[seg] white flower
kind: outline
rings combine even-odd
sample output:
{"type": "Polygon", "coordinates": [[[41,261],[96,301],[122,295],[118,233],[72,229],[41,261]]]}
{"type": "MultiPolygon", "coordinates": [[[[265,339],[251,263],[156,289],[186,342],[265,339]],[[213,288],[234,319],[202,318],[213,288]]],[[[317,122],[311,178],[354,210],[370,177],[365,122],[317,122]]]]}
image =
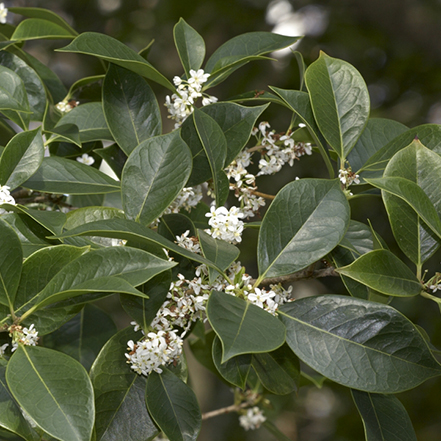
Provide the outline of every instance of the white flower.
{"type": "Polygon", "coordinates": [[[29,328],[23,328],[20,326],[13,326],[13,329],[10,329],[10,334],[12,337],[12,347],[11,351],[14,352],[18,347],[19,343],[30,346],[36,346],[39,339],[38,332],[35,328],[33,323],[29,328]]]}
{"type": "Polygon", "coordinates": [[[260,409],[256,405],[252,408],[247,409],[246,414],[240,416],[239,419],[240,425],[246,430],[253,430],[259,428],[262,423],[266,421],[266,417],[265,417],[260,409]]]}
{"type": "Polygon", "coordinates": [[[4,3],[0,3],[0,22],[1,24],[5,24],[7,20],[8,9],[6,7],[5,9],[4,3]]]}
{"type": "Polygon", "coordinates": [[[2,358],[4,354],[6,349],[9,345],[7,342],[5,345],[4,343],[1,347],[0,345],[0,358],[2,358]]]}
{"type": "Polygon", "coordinates": [[[203,83],[207,81],[210,74],[206,73],[205,73],[203,69],[200,69],[196,71],[192,69],[188,72],[190,73],[190,77],[188,80],[189,85],[199,91],[200,91],[201,88],[203,83]]]}
{"type": "Polygon", "coordinates": [[[56,104],[56,108],[61,112],[63,113],[67,113],[71,111],[74,108],[79,105],[79,101],[72,100],[68,100],[65,98],[64,100],[56,104]]]}
{"type": "Polygon", "coordinates": [[[75,159],[79,162],[89,166],[93,164],[95,162],[94,158],[85,153],[80,157],[78,157],[75,159]]]}
{"type": "Polygon", "coordinates": [[[338,176],[342,184],[346,186],[347,187],[351,185],[352,183],[359,184],[360,184],[359,175],[353,172],[352,171],[350,167],[347,169],[341,169],[339,170],[339,174],[338,176]]]}
{"type": "Polygon", "coordinates": [[[231,207],[229,211],[224,207],[216,208],[212,206],[209,213],[206,213],[205,216],[210,218],[208,222],[212,230],[204,230],[214,238],[218,238],[231,243],[237,243],[241,242],[241,236],[243,231],[244,223],[240,219],[244,217],[244,215],[238,207],[231,207]]]}
{"type": "Polygon", "coordinates": [[[213,96],[208,96],[203,97],[202,101],[202,105],[205,106],[206,106],[212,103],[216,103],[218,100],[218,98],[213,96]]]}
{"type": "MultiPolygon", "coordinates": [[[[6,204],[16,205],[15,199],[10,195],[10,187],[5,185],[4,186],[0,186],[0,204],[6,204]]],[[[0,215],[6,213],[7,211],[5,210],[0,208],[0,215]]]]}
{"type": "Polygon", "coordinates": [[[188,237],[190,231],[188,230],[180,236],[176,236],[176,240],[175,242],[181,247],[195,253],[200,254],[201,251],[198,239],[195,237],[188,237]]]}

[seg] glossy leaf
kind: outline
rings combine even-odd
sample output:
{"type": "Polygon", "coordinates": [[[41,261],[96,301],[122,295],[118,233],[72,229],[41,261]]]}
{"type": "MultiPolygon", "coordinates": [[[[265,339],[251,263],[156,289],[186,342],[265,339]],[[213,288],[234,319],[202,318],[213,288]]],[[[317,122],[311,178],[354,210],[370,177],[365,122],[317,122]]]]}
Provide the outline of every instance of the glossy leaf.
{"type": "Polygon", "coordinates": [[[85,194],[109,193],[119,191],[120,187],[118,182],[96,169],[76,161],[54,156],[44,158],[38,170],[28,180],[23,183],[23,187],[35,190],[49,193],[68,194],[78,195],[85,194]]]}
{"type": "Polygon", "coordinates": [[[75,37],[69,30],[53,22],[38,18],[29,18],[21,21],[12,35],[11,40],[16,41],[23,41],[41,39],[71,39],[75,37]]]}
{"type": "Polygon", "coordinates": [[[153,138],[142,142],[132,153],[124,166],[121,183],[122,187],[122,203],[127,217],[147,226],[161,215],[164,210],[170,205],[185,185],[191,172],[191,154],[187,146],[180,137],[178,130],[169,134],[153,138]]]}
{"type": "Polygon", "coordinates": [[[6,379],[13,396],[39,427],[52,436],[63,441],[76,441],[80,439],[89,440],[91,436],[94,422],[94,406],[92,385],[86,372],[79,362],[64,354],[42,347],[20,346],[10,359],[6,372],[6,379]]]}
{"type": "Polygon", "coordinates": [[[366,441],[418,441],[410,419],[404,407],[401,403],[395,396],[391,395],[376,394],[353,390],[352,395],[363,422],[366,441]]]}
{"type": "Polygon", "coordinates": [[[356,143],[366,124],[369,116],[370,105],[369,94],[364,80],[358,71],[351,65],[344,61],[330,57],[322,52],[317,60],[308,67],[305,74],[305,80],[310,96],[313,111],[318,127],[329,144],[337,153],[341,160],[345,159],[356,143]]]}
{"type": "MultiPolygon", "coordinates": [[[[416,264],[420,265],[430,258],[440,245],[440,241],[432,231],[422,221],[416,212],[403,200],[384,191],[382,195],[394,236],[399,246],[409,259],[416,264]]],[[[441,160],[440,156],[423,146],[417,139],[409,146],[395,154],[385,169],[384,177],[402,177],[415,183],[424,191],[434,206],[439,217],[441,214],[441,201],[439,197],[439,189],[441,185],[441,160]]]]}
{"type": "Polygon", "coordinates": [[[166,238],[171,241],[176,241],[176,236],[180,236],[188,230],[190,237],[196,235],[196,230],[195,226],[190,218],[183,214],[179,213],[170,213],[162,216],[157,230],[160,235],[166,238]]]}
{"type": "Polygon", "coordinates": [[[61,142],[59,141],[69,142],[74,144],[81,148],[82,144],[81,143],[80,132],[78,127],[74,124],[65,124],[58,126],[51,129],[50,130],[46,129],[46,131],[54,135],[50,139],[51,142],[61,142]]]}
{"type": "Polygon", "coordinates": [[[69,112],[63,115],[57,124],[57,127],[69,124],[75,125],[79,128],[80,139],[82,143],[93,141],[109,140],[113,141],[113,137],[108,127],[104,114],[102,104],[99,102],[91,102],[76,107],[69,112]]]}
{"type": "Polygon", "coordinates": [[[92,305],[85,305],[81,312],[72,319],[57,330],[44,338],[45,347],[55,349],[68,355],[80,362],[88,372],[92,364],[103,346],[117,331],[116,326],[110,316],[102,310],[92,305]]]}
{"type": "Polygon", "coordinates": [[[102,349],[92,367],[90,374],[95,393],[96,415],[96,441],[119,441],[123,439],[129,441],[143,441],[151,439],[159,433],[147,410],[144,399],[146,378],[135,373],[129,366],[124,355],[127,351],[127,341],[132,340],[136,341],[142,337],[141,332],[135,333],[131,327],[120,331],[111,338],[102,349]]]}
{"type": "Polygon", "coordinates": [[[361,222],[350,220],[348,228],[342,240],[340,241],[339,246],[343,247],[349,250],[353,253],[357,255],[361,255],[373,250],[374,250],[374,239],[372,231],[369,226],[366,225],[361,222]]]}
{"type": "Polygon", "coordinates": [[[199,34],[199,33],[186,23],[184,19],[180,18],[179,22],[175,25],[173,33],[175,43],[181,63],[188,78],[190,78],[189,70],[198,70],[202,65],[205,55],[205,44],[203,39],[199,34]]]}
{"type": "Polygon", "coordinates": [[[152,90],[145,80],[137,74],[121,67],[111,64],[105,78],[103,85],[103,107],[106,120],[113,137],[127,156],[142,142],[152,137],[161,134],[161,117],[158,103],[152,90]]]}
{"type": "Polygon", "coordinates": [[[19,238],[11,226],[1,219],[0,220],[0,304],[7,306],[12,310],[22,270],[22,265],[23,255],[19,238]]]}
{"type": "Polygon", "coordinates": [[[19,186],[32,176],[38,169],[43,161],[44,151],[43,140],[40,128],[34,130],[19,133],[13,137],[4,150],[0,158],[0,184],[9,186],[11,191],[19,186]]]}
{"type": "Polygon", "coordinates": [[[323,257],[337,245],[343,237],[349,223],[349,206],[345,196],[341,190],[339,180],[302,179],[288,184],[279,192],[265,215],[259,232],[258,253],[258,263],[260,278],[286,275],[305,268],[323,257]]]}
{"type": "Polygon", "coordinates": [[[146,402],[150,414],[159,427],[169,439],[176,441],[196,441],[201,427],[202,418],[196,397],[192,389],[176,376],[164,367],[162,374],[152,372],[148,377],[146,391],[146,402]]]}
{"type": "Polygon", "coordinates": [[[346,296],[329,295],[301,299],[282,305],[279,309],[279,316],[286,327],[287,343],[300,359],[324,376],[342,385],[363,391],[379,393],[395,393],[413,388],[430,378],[441,374],[441,366],[435,361],[425,341],[414,325],[403,315],[391,307],[346,296]]]}
{"type": "Polygon", "coordinates": [[[222,357],[221,362],[223,363],[238,355],[250,353],[259,353],[268,352],[278,348],[285,342],[285,332],[284,328],[278,320],[274,316],[255,305],[242,299],[217,291],[212,291],[207,304],[207,316],[211,325],[220,339],[222,344],[222,357]]]}
{"type": "Polygon", "coordinates": [[[401,260],[388,250],[376,250],[367,253],[361,256],[351,264],[337,269],[338,272],[366,285],[375,290],[387,295],[405,297],[417,295],[422,291],[423,287],[414,274],[401,260]]]}
{"type": "Polygon", "coordinates": [[[80,35],[67,46],[57,51],[66,52],[81,53],[95,56],[130,70],[146,78],[154,81],[174,92],[175,88],[168,80],[140,55],[119,41],[109,36],[103,34],[92,32],[85,32],[80,35]]]}
{"type": "MultiPolygon", "coordinates": [[[[0,110],[11,110],[17,112],[30,113],[29,103],[23,82],[19,76],[12,70],[0,65],[0,110]]],[[[22,127],[25,128],[23,121],[21,119],[22,127]]]]}
{"type": "Polygon", "coordinates": [[[109,166],[119,179],[121,179],[122,172],[124,165],[127,160],[127,156],[116,143],[101,149],[95,149],[94,152],[103,158],[109,166]]]}
{"type": "Polygon", "coordinates": [[[125,217],[124,212],[116,208],[96,206],[92,206],[90,207],[85,207],[74,210],[67,213],[66,223],[62,227],[68,230],[72,229],[90,222],[98,221],[108,219],[119,218],[124,219],[125,217]]]}

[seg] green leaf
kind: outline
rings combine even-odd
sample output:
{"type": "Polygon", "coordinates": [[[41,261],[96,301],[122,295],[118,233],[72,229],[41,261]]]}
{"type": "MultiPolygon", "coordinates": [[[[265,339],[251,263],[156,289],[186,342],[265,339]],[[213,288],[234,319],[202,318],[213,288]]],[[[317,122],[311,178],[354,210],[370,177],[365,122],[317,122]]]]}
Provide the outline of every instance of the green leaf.
{"type": "Polygon", "coordinates": [[[406,126],[396,121],[382,118],[370,118],[367,123],[356,144],[347,157],[347,159],[353,171],[355,172],[361,169],[368,160],[378,151],[394,139],[409,129],[406,126]]]}
{"type": "Polygon", "coordinates": [[[78,361],[89,371],[92,364],[107,340],[115,334],[117,330],[116,326],[109,315],[99,308],[92,305],[85,305],[81,312],[55,332],[45,336],[44,341],[45,347],[58,350],[70,356],[78,361]]]}
{"type": "Polygon", "coordinates": [[[363,422],[366,441],[418,441],[410,419],[404,407],[396,397],[391,395],[375,394],[354,390],[352,390],[352,395],[363,422]]]}
{"type": "Polygon", "coordinates": [[[424,339],[411,322],[403,315],[389,306],[351,297],[334,295],[323,295],[298,300],[282,305],[279,309],[279,316],[286,327],[287,343],[299,358],[318,372],[335,382],[354,389],[378,393],[396,393],[416,387],[427,379],[441,374],[441,366],[435,361],[424,339]]]}
{"type": "MultiPolygon", "coordinates": [[[[25,87],[21,78],[12,70],[0,65],[0,110],[10,110],[21,113],[30,113],[29,104],[25,87]]],[[[22,128],[26,128],[26,125],[21,121],[22,128]]]]}
{"type": "Polygon", "coordinates": [[[242,106],[231,102],[217,102],[201,108],[201,111],[213,118],[222,130],[226,140],[227,146],[227,151],[224,166],[227,167],[236,157],[239,154],[250,138],[251,132],[255,125],[258,117],[265,111],[269,104],[266,104],[261,106],[249,107],[242,106]]]}
{"type": "Polygon", "coordinates": [[[349,206],[346,198],[340,188],[340,182],[336,180],[301,179],[288,184],[279,192],[266,213],[259,232],[258,253],[258,263],[260,278],[285,275],[301,270],[320,259],[333,249],[343,237],[349,223],[349,206]]]}
{"type": "Polygon", "coordinates": [[[353,253],[357,255],[361,255],[374,250],[374,239],[372,231],[370,227],[360,222],[351,219],[348,228],[342,240],[340,241],[339,246],[343,247],[349,250],[353,253]]]}
{"type": "Polygon", "coordinates": [[[5,148],[0,158],[0,184],[9,186],[11,190],[18,187],[32,176],[38,169],[43,161],[44,151],[43,140],[40,127],[34,130],[22,132],[14,136],[5,148]]]}
{"type": "Polygon", "coordinates": [[[54,135],[50,137],[50,142],[61,142],[59,141],[69,142],[74,144],[81,148],[82,144],[81,143],[79,127],[74,124],[65,124],[58,126],[51,129],[45,129],[45,131],[54,135]]]}
{"type": "Polygon", "coordinates": [[[212,349],[212,356],[214,364],[217,370],[226,381],[244,390],[245,390],[247,378],[251,367],[252,355],[250,354],[244,354],[236,356],[223,363],[221,362],[222,358],[222,344],[218,336],[216,336],[213,342],[212,349]]]}
{"type": "MultiPolygon", "coordinates": [[[[422,221],[416,212],[402,199],[383,191],[382,196],[387,211],[394,236],[401,249],[411,261],[420,266],[433,255],[440,246],[440,241],[432,231],[422,221]]],[[[441,157],[425,147],[416,139],[412,144],[396,153],[389,162],[384,173],[384,177],[400,177],[410,180],[419,186],[431,201],[439,217],[441,213],[441,202],[438,189],[441,185],[441,157]]]]}
{"type": "Polygon", "coordinates": [[[403,297],[418,295],[422,291],[423,287],[414,274],[401,260],[388,250],[375,250],[362,255],[350,265],[336,269],[340,273],[368,286],[373,289],[387,295],[403,297]]]}
{"type": "Polygon", "coordinates": [[[161,134],[161,117],[158,103],[152,90],[145,80],[137,74],[121,67],[111,64],[106,75],[103,85],[103,107],[106,120],[113,137],[127,156],[142,142],[152,137],[161,134]]]}
{"type": "Polygon", "coordinates": [[[205,44],[203,39],[199,34],[199,33],[186,23],[184,19],[180,18],[179,22],[175,26],[173,32],[175,44],[178,54],[187,77],[190,78],[190,73],[188,72],[192,69],[196,71],[201,67],[205,56],[205,44]]]}
{"type": "Polygon", "coordinates": [[[91,436],[94,422],[94,406],[92,385],[86,372],[79,362],[64,354],[42,347],[20,346],[13,355],[8,364],[6,372],[6,379],[9,387],[14,397],[22,408],[26,411],[39,427],[51,436],[64,441],[76,441],[80,439],[89,440],[91,436]]]}
{"type": "Polygon", "coordinates": [[[369,116],[370,102],[367,87],[361,75],[353,66],[346,62],[338,59],[332,58],[321,52],[319,59],[309,66],[305,74],[305,80],[310,96],[312,107],[317,124],[328,143],[337,153],[341,160],[345,159],[356,143],[366,124],[369,116]]]}
{"type": "Polygon", "coordinates": [[[103,34],[92,32],[85,32],[80,35],[67,46],[57,51],[64,52],[82,53],[95,56],[99,58],[113,63],[130,70],[146,78],[156,82],[174,92],[175,88],[167,79],[140,55],[119,41],[109,36],[103,34]]]}
{"type": "Polygon", "coordinates": [[[47,9],[30,7],[9,7],[8,10],[13,13],[22,15],[27,17],[43,19],[54,23],[64,28],[69,31],[75,36],[77,33],[63,18],[51,11],[47,9]]]}
{"type": "Polygon", "coordinates": [[[102,81],[105,77],[105,75],[101,74],[103,75],[95,75],[87,77],[82,78],[73,83],[69,90],[67,94],[67,98],[69,98],[75,96],[75,94],[80,95],[82,90],[83,89],[88,86],[90,86],[89,87],[95,83],[97,83],[101,84],[102,81]]]}
{"type": "Polygon", "coordinates": [[[285,343],[284,345],[274,351],[261,354],[253,354],[251,364],[258,376],[263,386],[272,393],[279,395],[285,395],[298,390],[298,386],[300,379],[300,363],[297,357],[285,343]]]}
{"type": "Polygon", "coordinates": [[[415,183],[408,179],[393,176],[395,177],[387,177],[372,179],[365,179],[366,182],[386,192],[398,197],[408,204],[438,237],[441,238],[441,222],[437,212],[433,204],[424,191],[415,183]]]}
{"type": "Polygon", "coordinates": [[[221,362],[223,363],[235,356],[250,353],[259,353],[268,352],[276,349],[284,343],[285,339],[285,330],[281,323],[274,316],[255,305],[249,302],[231,295],[216,291],[212,291],[207,304],[207,316],[211,325],[220,339],[222,344],[222,358],[221,362]]]}
{"type": "Polygon", "coordinates": [[[120,187],[118,182],[96,169],[76,161],[55,156],[44,158],[39,169],[28,180],[23,183],[23,187],[35,190],[49,193],[66,194],[84,194],[109,193],[119,191],[120,187]]]}
{"type": "Polygon", "coordinates": [[[126,219],[110,219],[96,222],[92,222],[64,233],[56,237],[62,239],[68,237],[83,235],[108,237],[124,239],[145,244],[154,248],[161,247],[165,248],[191,260],[196,262],[205,264],[209,267],[213,268],[220,272],[223,272],[218,266],[203,257],[187,250],[166,239],[151,229],[143,226],[136,222],[126,219]]]}
{"type": "Polygon", "coordinates": [[[10,225],[1,219],[0,220],[0,304],[7,306],[12,310],[19,283],[22,270],[22,265],[23,255],[20,241],[17,235],[10,225]]]}
{"type": "Polygon", "coordinates": [[[37,121],[41,121],[45,112],[46,102],[46,94],[43,82],[42,81],[36,71],[18,56],[6,51],[0,51],[0,64],[12,70],[22,79],[26,92],[30,108],[29,110],[33,113],[30,119],[37,121]]]}
{"type": "Polygon", "coordinates": [[[192,389],[167,369],[165,367],[161,375],[153,371],[148,377],[146,391],[146,401],[149,412],[156,423],[168,438],[174,441],[196,441],[201,427],[202,418],[196,397],[192,389]]]}
{"type": "Polygon", "coordinates": [[[127,156],[116,143],[111,145],[101,149],[94,149],[94,152],[104,159],[116,175],[121,179],[122,172],[124,165],[127,160],[127,156]]]}
{"type": "Polygon", "coordinates": [[[76,107],[69,112],[63,115],[55,127],[57,127],[69,124],[73,124],[77,126],[79,130],[81,142],[83,143],[93,141],[109,140],[113,142],[113,138],[108,126],[104,114],[101,102],[91,102],[76,107]]]}
{"type": "Polygon", "coordinates": [[[12,41],[23,41],[41,39],[71,39],[75,37],[69,30],[53,22],[38,18],[29,18],[31,19],[26,19],[19,23],[11,38],[12,41]]]}
{"type": "MultiPolygon", "coordinates": [[[[215,239],[200,229],[198,229],[198,234],[200,246],[204,257],[213,262],[222,269],[225,270],[236,260],[240,252],[237,247],[222,240],[215,239]]],[[[209,271],[210,284],[214,281],[219,274],[218,272],[210,268],[209,271]]]]}
{"type": "Polygon", "coordinates": [[[140,332],[136,333],[129,327],[120,331],[111,338],[102,349],[92,367],[90,374],[95,393],[96,413],[96,441],[129,441],[150,440],[159,433],[147,410],[144,399],[146,378],[135,373],[126,362],[127,342],[131,340],[139,340],[142,336],[140,332]]]}
{"type": "Polygon", "coordinates": [[[170,205],[185,185],[191,173],[191,154],[187,146],[180,137],[178,130],[168,134],[143,141],[130,155],[123,169],[121,184],[122,188],[122,202],[126,216],[143,224],[148,225],[161,215],[164,210],[170,205]]]}
{"type": "Polygon", "coordinates": [[[190,218],[183,214],[179,213],[170,213],[162,216],[159,223],[157,232],[162,236],[173,242],[176,241],[176,236],[180,236],[188,230],[189,232],[189,236],[191,237],[196,235],[196,230],[195,226],[190,218]]]}
{"type": "Polygon", "coordinates": [[[279,441],[293,441],[289,438],[280,431],[271,421],[267,420],[262,423],[262,426],[270,433],[279,441]]]}
{"type": "Polygon", "coordinates": [[[6,383],[5,373],[6,371],[6,366],[0,366],[0,427],[9,431],[19,436],[27,441],[38,441],[40,438],[23,416],[20,408],[12,396],[6,383]]]}
{"type": "Polygon", "coordinates": [[[99,221],[101,220],[117,218],[124,219],[125,217],[124,212],[116,208],[96,206],[92,206],[90,207],[85,207],[71,211],[67,214],[67,218],[63,228],[69,230],[85,224],[89,222],[99,221]]]}
{"type": "Polygon", "coordinates": [[[263,90],[255,90],[247,92],[241,94],[235,95],[232,97],[228,98],[227,102],[246,102],[265,101],[269,103],[275,103],[287,107],[286,103],[277,96],[267,91],[263,90]]]}

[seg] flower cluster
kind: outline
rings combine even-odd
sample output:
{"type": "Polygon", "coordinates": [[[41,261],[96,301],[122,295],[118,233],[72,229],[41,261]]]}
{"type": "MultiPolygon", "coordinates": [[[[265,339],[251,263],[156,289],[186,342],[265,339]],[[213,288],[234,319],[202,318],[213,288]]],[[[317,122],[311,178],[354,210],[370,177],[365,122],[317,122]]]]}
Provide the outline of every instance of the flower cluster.
{"type": "Polygon", "coordinates": [[[130,352],[125,354],[128,363],[130,363],[133,370],[139,374],[147,376],[153,371],[158,373],[162,373],[161,365],[167,365],[177,360],[182,352],[183,340],[178,336],[176,331],[159,331],[157,332],[149,332],[143,340],[139,341],[135,344],[131,339],[128,343],[128,349],[130,352]]]}
{"type": "Polygon", "coordinates": [[[87,153],[83,153],[81,157],[77,157],[76,160],[79,162],[89,166],[94,164],[95,160],[91,155],[90,157],[87,153]]]}
{"type": "MultiPolygon", "coordinates": [[[[5,185],[4,186],[0,186],[0,204],[6,204],[16,205],[15,200],[11,194],[10,193],[10,187],[5,185]]],[[[6,210],[0,208],[0,214],[2,214],[6,213],[6,210]]]]}
{"type": "Polygon", "coordinates": [[[205,73],[203,69],[198,70],[189,70],[190,76],[189,80],[184,80],[176,75],[173,79],[174,84],[177,88],[176,93],[171,96],[166,96],[166,100],[165,105],[168,110],[170,118],[176,121],[175,128],[179,128],[183,122],[194,110],[195,101],[202,96],[202,105],[204,106],[218,101],[216,97],[202,93],[202,85],[207,81],[210,74],[205,73]]]}
{"type": "Polygon", "coordinates": [[[12,347],[11,351],[13,352],[17,349],[19,344],[31,346],[36,346],[39,339],[38,335],[38,331],[35,329],[34,324],[30,324],[32,325],[28,328],[17,325],[12,325],[9,329],[9,334],[12,338],[12,347]]]}
{"type": "Polygon", "coordinates": [[[64,100],[57,103],[55,107],[62,113],[67,113],[71,111],[71,110],[79,105],[79,101],[72,100],[68,100],[65,98],[64,100]]]}
{"type": "Polygon", "coordinates": [[[0,358],[2,358],[5,353],[6,348],[10,345],[7,343],[6,343],[1,346],[0,347],[0,358]]]}
{"type": "Polygon", "coordinates": [[[352,184],[360,184],[359,175],[352,171],[351,167],[349,166],[348,168],[342,169],[339,170],[339,174],[338,176],[341,182],[346,188],[350,186],[352,184]]]}
{"type": "Polygon", "coordinates": [[[247,409],[245,414],[241,415],[239,418],[240,425],[246,430],[254,430],[260,427],[260,425],[266,421],[266,417],[263,414],[262,410],[259,407],[255,406],[254,407],[247,409]]]}
{"type": "Polygon", "coordinates": [[[6,7],[5,9],[4,3],[0,3],[0,23],[2,24],[6,24],[7,20],[8,9],[6,7]]]}
{"type": "Polygon", "coordinates": [[[189,212],[193,208],[202,200],[203,194],[201,184],[193,187],[184,187],[169,207],[165,210],[165,214],[178,213],[182,208],[189,212]]]}
{"type": "Polygon", "coordinates": [[[229,210],[223,206],[216,209],[213,205],[209,212],[205,216],[210,218],[208,222],[211,229],[205,231],[213,237],[235,244],[241,242],[242,238],[241,237],[243,231],[244,223],[241,219],[244,217],[244,213],[237,207],[232,206],[229,210]]]}

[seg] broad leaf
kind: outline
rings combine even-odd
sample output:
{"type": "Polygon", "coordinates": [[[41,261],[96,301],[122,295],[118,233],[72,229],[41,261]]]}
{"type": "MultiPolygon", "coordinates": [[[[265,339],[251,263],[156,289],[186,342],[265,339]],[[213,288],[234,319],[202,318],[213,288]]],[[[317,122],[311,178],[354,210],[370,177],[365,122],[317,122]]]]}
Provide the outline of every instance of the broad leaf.
{"type": "Polygon", "coordinates": [[[342,385],[367,392],[386,393],[396,393],[416,387],[427,379],[441,374],[441,366],[435,361],[424,339],[413,324],[403,315],[391,307],[351,297],[334,295],[325,295],[301,299],[282,305],[279,309],[279,316],[286,327],[286,339],[288,344],[301,360],[326,377],[342,385]]]}
{"type": "Polygon", "coordinates": [[[168,438],[174,441],[196,441],[201,427],[202,418],[196,397],[192,389],[165,367],[161,375],[153,371],[148,377],[146,391],[146,401],[149,412],[156,423],[168,438]]]}
{"type": "Polygon", "coordinates": [[[309,66],[305,74],[305,80],[310,96],[312,107],[317,124],[326,140],[337,153],[341,160],[345,159],[356,143],[366,124],[369,116],[370,105],[369,94],[364,80],[358,71],[351,65],[344,61],[330,57],[322,52],[317,60],[309,66]]]}
{"type": "Polygon", "coordinates": [[[122,172],[124,165],[127,160],[127,156],[117,144],[113,144],[101,149],[95,149],[94,152],[103,158],[117,176],[120,180],[121,178],[122,172]]]}
{"type": "Polygon", "coordinates": [[[177,130],[168,134],[147,140],[138,145],[129,157],[124,167],[121,181],[122,191],[122,203],[127,217],[147,226],[161,215],[164,210],[170,205],[185,185],[191,172],[191,154],[187,145],[181,139],[177,130]]]}
{"type": "Polygon", "coordinates": [[[364,254],[370,251],[374,250],[374,239],[372,231],[369,226],[357,221],[351,220],[350,221],[348,228],[342,240],[340,241],[339,246],[343,247],[349,250],[356,255],[364,254]]]}
{"type": "Polygon", "coordinates": [[[141,332],[135,333],[131,327],[120,331],[111,338],[102,349],[92,367],[90,374],[95,394],[96,416],[96,441],[119,441],[124,440],[131,441],[150,440],[159,433],[147,410],[144,399],[146,378],[135,373],[126,362],[127,343],[130,339],[135,341],[142,337],[141,332]]]}
{"type": "Polygon", "coordinates": [[[68,355],[80,362],[85,368],[88,371],[106,341],[116,333],[116,327],[110,316],[102,310],[92,305],[86,305],[79,314],[56,331],[44,337],[45,347],[55,349],[68,355]]]}
{"type": "Polygon", "coordinates": [[[68,52],[81,53],[95,56],[102,59],[113,63],[130,70],[146,78],[154,81],[174,92],[175,90],[174,86],[158,71],[140,55],[119,41],[109,36],[103,34],[92,32],[85,32],[80,35],[66,47],[57,50],[63,52],[68,52]]]}
{"type": "Polygon", "coordinates": [[[17,41],[23,41],[41,39],[71,39],[75,37],[71,32],[64,27],[50,21],[38,18],[29,18],[20,22],[13,34],[10,40],[17,41]]]}
{"type": "Polygon", "coordinates": [[[13,137],[4,150],[0,158],[0,184],[9,186],[11,190],[15,189],[32,176],[38,169],[43,161],[44,151],[43,140],[40,128],[34,130],[19,133],[13,137]]]}
{"type": "Polygon", "coordinates": [[[203,39],[199,34],[199,33],[186,23],[184,19],[180,18],[179,22],[175,26],[173,31],[175,44],[178,54],[187,77],[190,78],[189,71],[192,69],[197,71],[202,65],[205,55],[205,44],[203,39]]]}
{"type": "Polygon", "coordinates": [[[183,214],[179,213],[170,213],[162,216],[159,223],[157,232],[162,236],[173,242],[176,241],[176,237],[180,236],[188,231],[189,231],[189,237],[196,236],[196,230],[195,226],[190,218],[183,214]]]}
{"type": "Polygon", "coordinates": [[[96,206],[92,206],[90,207],[85,207],[74,210],[67,213],[66,221],[62,228],[69,230],[85,224],[89,222],[99,221],[101,220],[117,218],[124,219],[125,217],[124,212],[116,208],[96,206]]]}
{"type": "Polygon", "coordinates": [[[20,405],[24,409],[40,428],[53,437],[66,441],[77,441],[81,439],[87,440],[91,438],[94,421],[94,406],[92,385],[86,371],[81,364],[67,355],[42,347],[20,346],[10,359],[6,372],[6,379],[9,387],[14,397],[20,405]]]}
{"type": "Polygon", "coordinates": [[[106,120],[113,137],[127,156],[142,142],[152,137],[161,134],[161,117],[158,103],[152,90],[145,80],[135,73],[121,67],[111,64],[105,78],[103,85],[103,107],[106,120]]]}
{"type": "Polygon", "coordinates": [[[82,147],[79,128],[74,124],[64,124],[59,126],[48,129],[46,127],[45,131],[54,135],[50,137],[50,142],[58,142],[62,141],[72,143],[76,145],[81,148],[82,147]]]}
{"type": "Polygon", "coordinates": [[[255,305],[249,302],[231,295],[216,291],[212,291],[207,304],[207,316],[211,325],[220,339],[222,344],[222,357],[221,362],[224,363],[233,357],[241,354],[269,352],[281,346],[285,340],[285,330],[277,318],[255,305]]]}
{"type": "Polygon", "coordinates": [[[120,184],[116,181],[105,174],[94,168],[70,159],[53,156],[44,158],[39,168],[28,180],[23,183],[23,187],[43,192],[51,193],[80,195],[87,194],[108,193],[120,191],[120,184]]]}
{"type": "Polygon", "coordinates": [[[391,395],[376,394],[353,390],[352,395],[363,422],[366,441],[418,441],[410,419],[404,407],[401,403],[395,396],[391,395]]]}
{"type": "Polygon", "coordinates": [[[349,223],[349,206],[346,198],[340,188],[339,180],[302,179],[288,184],[279,192],[265,215],[259,232],[258,253],[258,262],[260,278],[286,275],[303,269],[323,257],[337,245],[343,237],[349,223]]]}
{"type": "Polygon", "coordinates": [[[0,304],[8,306],[12,311],[22,269],[23,254],[19,238],[11,226],[1,219],[0,220],[0,304]]]}

